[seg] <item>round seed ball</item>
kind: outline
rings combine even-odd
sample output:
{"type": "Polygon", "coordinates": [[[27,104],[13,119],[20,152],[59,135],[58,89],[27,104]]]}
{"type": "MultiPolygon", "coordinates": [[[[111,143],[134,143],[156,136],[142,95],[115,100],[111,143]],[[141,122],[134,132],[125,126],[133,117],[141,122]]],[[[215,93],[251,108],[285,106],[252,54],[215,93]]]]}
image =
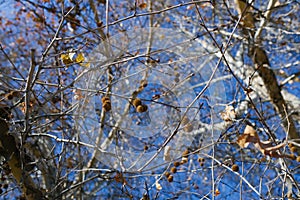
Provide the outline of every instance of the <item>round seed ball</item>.
{"type": "Polygon", "coordinates": [[[136,111],[140,113],[145,112],[146,112],[148,108],[147,105],[142,104],[142,105],[137,106],[136,111]]]}
{"type": "Polygon", "coordinates": [[[290,154],[290,158],[293,160],[296,160],[296,155],[294,154],[290,154]]]}
{"type": "Polygon", "coordinates": [[[164,176],[165,175],[167,177],[169,177],[171,175],[170,172],[165,172],[164,176]]]}
{"type": "Polygon", "coordinates": [[[177,172],[177,168],[176,167],[172,167],[170,171],[173,173],[176,173],[177,172]]]}
{"type": "Polygon", "coordinates": [[[171,175],[169,176],[168,176],[167,180],[168,178],[168,182],[173,182],[173,176],[171,175]]]}
{"type": "Polygon", "coordinates": [[[135,98],[132,103],[134,107],[137,107],[142,104],[141,100],[139,98],[135,98]]]}
{"type": "Polygon", "coordinates": [[[110,101],[110,98],[107,96],[103,96],[101,100],[102,102],[103,103],[107,101],[110,101]]]}
{"type": "Polygon", "coordinates": [[[102,106],[105,112],[107,112],[111,110],[111,105],[110,101],[105,101],[107,102],[104,102],[103,106],[102,106]]]}
{"type": "Polygon", "coordinates": [[[144,151],[147,151],[149,148],[146,144],[144,147],[144,151]]]}
{"type": "Polygon", "coordinates": [[[180,162],[176,161],[173,163],[175,167],[178,167],[180,164],[180,162]]]}
{"type": "Polygon", "coordinates": [[[235,164],[233,165],[232,165],[231,169],[236,172],[240,171],[239,170],[239,166],[235,164]]]}
{"type": "Polygon", "coordinates": [[[181,161],[180,164],[182,165],[188,162],[188,160],[185,156],[181,161]]]}
{"type": "Polygon", "coordinates": [[[297,147],[294,146],[293,145],[290,149],[292,153],[295,153],[297,151],[297,147]]]}

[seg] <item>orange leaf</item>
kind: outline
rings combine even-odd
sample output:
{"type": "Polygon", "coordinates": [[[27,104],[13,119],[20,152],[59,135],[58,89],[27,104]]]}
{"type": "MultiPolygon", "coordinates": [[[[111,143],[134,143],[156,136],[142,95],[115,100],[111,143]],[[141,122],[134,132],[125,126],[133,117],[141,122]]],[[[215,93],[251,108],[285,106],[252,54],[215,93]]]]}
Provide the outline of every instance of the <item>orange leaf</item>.
{"type": "Polygon", "coordinates": [[[215,191],[215,196],[217,196],[221,193],[220,192],[217,188],[215,191]]]}

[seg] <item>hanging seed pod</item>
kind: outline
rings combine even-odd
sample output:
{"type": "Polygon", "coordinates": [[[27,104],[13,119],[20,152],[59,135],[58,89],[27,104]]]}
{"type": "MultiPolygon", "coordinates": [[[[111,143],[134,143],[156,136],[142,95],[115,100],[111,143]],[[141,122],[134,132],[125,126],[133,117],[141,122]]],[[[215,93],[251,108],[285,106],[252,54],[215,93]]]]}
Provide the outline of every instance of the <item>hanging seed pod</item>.
{"type": "Polygon", "coordinates": [[[168,176],[167,180],[168,178],[168,182],[173,182],[173,176],[171,175],[169,176],[168,176]]]}
{"type": "Polygon", "coordinates": [[[231,168],[234,172],[238,172],[239,170],[239,166],[235,164],[233,164],[231,168]]]}
{"type": "Polygon", "coordinates": [[[143,107],[144,107],[144,111],[145,113],[148,109],[148,106],[144,104],[143,107]]]}
{"type": "Polygon", "coordinates": [[[175,167],[173,167],[169,170],[173,173],[176,173],[177,172],[177,168],[175,167]]]}
{"type": "Polygon", "coordinates": [[[290,149],[292,153],[295,153],[297,150],[298,149],[294,146],[293,145],[290,149]]]}
{"type": "Polygon", "coordinates": [[[105,112],[107,112],[111,110],[111,102],[109,101],[105,101],[102,106],[105,112]]]}
{"type": "Polygon", "coordinates": [[[107,101],[110,101],[110,98],[107,96],[103,96],[101,100],[103,104],[107,101]]]}
{"type": "Polygon", "coordinates": [[[167,178],[171,175],[170,172],[165,172],[165,174],[164,174],[167,178]]]}
{"type": "Polygon", "coordinates": [[[147,151],[149,148],[147,145],[144,145],[144,151],[147,151]]]}
{"type": "Polygon", "coordinates": [[[149,109],[148,108],[147,105],[142,104],[142,105],[137,106],[136,111],[140,113],[145,112],[149,109]]]}
{"type": "Polygon", "coordinates": [[[135,98],[132,102],[133,106],[136,108],[143,103],[141,101],[139,98],[135,98]]]}
{"type": "Polygon", "coordinates": [[[199,156],[198,161],[200,163],[205,161],[205,159],[201,157],[200,157],[199,156]]]}
{"type": "Polygon", "coordinates": [[[176,161],[172,164],[176,167],[178,167],[180,164],[180,162],[176,161]]]}
{"type": "Polygon", "coordinates": [[[290,154],[290,156],[289,156],[292,160],[296,160],[296,158],[297,158],[295,154],[290,154]]]}

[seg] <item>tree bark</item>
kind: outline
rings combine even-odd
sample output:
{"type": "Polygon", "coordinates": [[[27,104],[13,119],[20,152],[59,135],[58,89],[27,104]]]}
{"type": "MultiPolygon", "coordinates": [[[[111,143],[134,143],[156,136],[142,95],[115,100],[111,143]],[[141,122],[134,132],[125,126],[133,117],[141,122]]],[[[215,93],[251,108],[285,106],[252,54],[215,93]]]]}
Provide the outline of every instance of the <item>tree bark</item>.
{"type": "Polygon", "coordinates": [[[14,137],[9,134],[9,127],[7,122],[9,111],[8,107],[1,105],[0,110],[0,155],[4,157],[8,163],[11,170],[11,172],[19,186],[22,188],[23,193],[27,200],[45,199],[43,194],[41,190],[36,185],[32,179],[29,173],[24,169],[22,169],[21,154],[14,137]]]}
{"type": "MultiPolygon", "coordinates": [[[[268,95],[270,98],[271,102],[274,106],[281,119],[283,127],[287,134],[289,139],[298,139],[299,135],[297,132],[294,121],[291,115],[288,114],[288,107],[286,102],[282,95],[280,86],[279,85],[275,74],[270,65],[269,60],[267,54],[260,43],[261,39],[260,37],[262,28],[266,25],[269,18],[271,14],[272,7],[274,6],[276,1],[271,0],[268,5],[268,10],[265,14],[265,18],[263,18],[255,34],[254,38],[252,38],[253,42],[250,42],[250,46],[249,55],[251,57],[257,71],[259,75],[262,79],[264,84],[267,89],[268,95]]],[[[238,10],[240,14],[246,14],[243,25],[246,30],[252,31],[255,26],[252,13],[248,12],[250,5],[245,2],[246,1],[240,0],[236,0],[237,11],[238,10]]]]}

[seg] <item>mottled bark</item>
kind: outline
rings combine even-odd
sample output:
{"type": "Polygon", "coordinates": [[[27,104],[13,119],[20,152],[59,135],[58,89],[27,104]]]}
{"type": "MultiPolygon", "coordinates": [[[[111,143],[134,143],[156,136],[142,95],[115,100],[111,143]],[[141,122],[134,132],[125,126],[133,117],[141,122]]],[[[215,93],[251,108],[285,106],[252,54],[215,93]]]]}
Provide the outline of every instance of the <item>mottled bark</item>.
{"type": "Polygon", "coordinates": [[[288,135],[289,139],[295,139],[299,138],[299,134],[297,132],[294,121],[288,111],[288,107],[286,102],[282,95],[280,86],[279,85],[275,74],[270,65],[269,61],[268,56],[261,43],[261,38],[260,38],[262,27],[266,25],[271,13],[272,7],[275,5],[276,1],[270,1],[268,6],[268,10],[265,14],[264,18],[262,19],[258,28],[255,26],[252,14],[249,12],[250,8],[249,4],[242,0],[236,0],[237,9],[241,15],[245,15],[243,22],[244,31],[247,30],[253,35],[252,33],[254,30],[255,35],[252,40],[249,44],[249,56],[251,57],[257,71],[260,77],[261,77],[266,88],[271,101],[280,117],[282,122],[282,125],[288,135]]]}

